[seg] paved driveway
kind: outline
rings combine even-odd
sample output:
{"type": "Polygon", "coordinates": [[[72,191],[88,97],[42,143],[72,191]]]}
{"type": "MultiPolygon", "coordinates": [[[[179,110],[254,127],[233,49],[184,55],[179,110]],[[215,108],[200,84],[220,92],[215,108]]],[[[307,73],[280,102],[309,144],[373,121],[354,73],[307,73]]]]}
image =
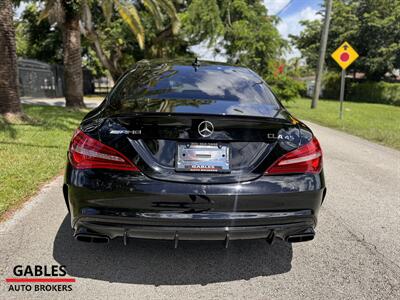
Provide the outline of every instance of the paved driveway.
{"type": "Polygon", "coordinates": [[[400,152],[383,147],[349,135],[319,126],[311,124],[323,147],[325,154],[325,168],[328,194],[321,212],[316,239],[311,242],[291,245],[279,241],[271,246],[262,240],[248,241],[233,241],[226,251],[219,242],[182,242],[176,250],[170,241],[130,240],[128,246],[123,246],[120,239],[105,245],[78,243],[72,239],[61,191],[62,178],[58,178],[47,186],[12,219],[0,225],[0,299],[25,298],[122,299],[192,299],[196,298],[217,299],[225,298],[237,299],[400,299],[400,152]],[[13,276],[12,269],[16,264],[27,265],[66,265],[69,276],[77,278],[70,292],[8,292],[10,284],[4,282],[4,278],[13,276]]]}

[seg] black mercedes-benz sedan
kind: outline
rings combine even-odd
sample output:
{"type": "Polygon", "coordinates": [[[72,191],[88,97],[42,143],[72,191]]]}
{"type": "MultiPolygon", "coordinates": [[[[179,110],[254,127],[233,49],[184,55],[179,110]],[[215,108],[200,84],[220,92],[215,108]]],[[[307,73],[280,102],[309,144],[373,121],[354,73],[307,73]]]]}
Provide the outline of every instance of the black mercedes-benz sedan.
{"type": "Polygon", "coordinates": [[[308,241],[314,238],[318,212],[326,193],[322,164],[322,151],[318,141],[309,128],[286,110],[260,76],[247,68],[218,63],[181,60],[165,61],[144,61],[137,62],[133,69],[123,75],[100,106],[88,113],[74,134],[68,150],[68,159],[63,190],[75,238],[80,241],[103,242],[119,237],[126,243],[131,238],[169,239],[174,241],[176,248],[180,240],[221,240],[228,246],[230,240],[263,238],[270,242],[277,238],[292,242],[308,241]]]}

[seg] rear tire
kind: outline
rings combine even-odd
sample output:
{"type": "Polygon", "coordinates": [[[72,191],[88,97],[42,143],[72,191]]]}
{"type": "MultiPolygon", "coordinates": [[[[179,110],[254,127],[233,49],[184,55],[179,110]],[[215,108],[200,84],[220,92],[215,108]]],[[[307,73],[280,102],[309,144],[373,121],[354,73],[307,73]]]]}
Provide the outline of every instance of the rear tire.
{"type": "Polygon", "coordinates": [[[68,212],[69,214],[70,212],[70,210],[68,198],[68,187],[65,183],[63,186],[63,194],[65,202],[68,212]]]}

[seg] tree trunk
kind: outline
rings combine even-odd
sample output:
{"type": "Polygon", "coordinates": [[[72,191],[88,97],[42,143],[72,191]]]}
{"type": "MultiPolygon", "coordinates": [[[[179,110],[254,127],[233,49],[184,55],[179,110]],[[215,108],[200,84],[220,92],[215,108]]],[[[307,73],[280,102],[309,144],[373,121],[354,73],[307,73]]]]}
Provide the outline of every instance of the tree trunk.
{"type": "Polygon", "coordinates": [[[79,23],[79,15],[66,14],[65,21],[63,25],[63,29],[64,67],[65,93],[66,103],[66,107],[85,107],[83,100],[83,77],[82,68],[81,45],[81,39],[79,23]]]}
{"type": "Polygon", "coordinates": [[[22,114],[18,88],[17,61],[15,38],[15,32],[13,22],[13,12],[11,0],[0,0],[0,114],[22,114]]]}

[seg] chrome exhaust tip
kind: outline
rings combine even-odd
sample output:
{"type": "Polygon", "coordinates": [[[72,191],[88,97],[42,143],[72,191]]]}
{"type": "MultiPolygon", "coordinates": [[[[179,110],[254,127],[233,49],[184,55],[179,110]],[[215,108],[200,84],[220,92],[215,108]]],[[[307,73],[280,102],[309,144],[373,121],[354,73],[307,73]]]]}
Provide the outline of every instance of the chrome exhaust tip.
{"type": "Polygon", "coordinates": [[[286,241],[289,243],[293,243],[310,241],[314,239],[315,235],[314,229],[310,228],[303,233],[290,235],[286,237],[286,241]]]}
{"type": "Polygon", "coordinates": [[[92,243],[108,243],[110,239],[106,236],[97,235],[89,234],[78,234],[74,236],[77,241],[92,243]]]}
{"type": "Polygon", "coordinates": [[[88,230],[84,228],[80,228],[75,232],[74,236],[77,241],[92,243],[107,243],[111,240],[110,239],[108,236],[94,233],[86,231],[88,230]]]}

